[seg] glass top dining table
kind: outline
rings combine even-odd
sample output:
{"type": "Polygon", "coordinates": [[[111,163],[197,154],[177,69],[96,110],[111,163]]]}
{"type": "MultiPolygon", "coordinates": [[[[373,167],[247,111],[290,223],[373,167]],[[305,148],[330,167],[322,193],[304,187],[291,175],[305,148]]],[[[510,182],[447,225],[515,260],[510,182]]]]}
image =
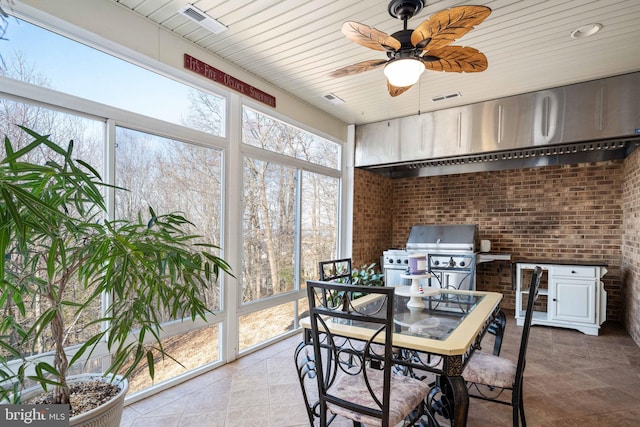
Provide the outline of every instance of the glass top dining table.
{"type": "MultiPolygon", "coordinates": [[[[394,358],[394,363],[408,367],[408,372],[427,371],[437,374],[436,386],[440,392],[433,394],[445,396],[442,400],[447,407],[450,426],[465,426],[468,413],[469,397],[462,374],[467,361],[480,346],[480,342],[500,309],[502,294],[493,292],[446,289],[425,289],[423,294],[411,293],[409,287],[397,287],[394,293],[394,323],[393,346],[402,350],[398,359],[394,358]]],[[[335,334],[351,339],[366,341],[375,333],[370,324],[350,323],[338,318],[325,319],[327,327],[335,334]]],[[[386,302],[378,296],[371,294],[352,301],[356,310],[370,313],[385,312],[380,308],[386,302]]],[[[296,354],[301,354],[303,346],[310,344],[310,324],[308,318],[303,318],[300,322],[305,331],[304,335],[305,339],[296,354]]]]}
{"type": "MultiPolygon", "coordinates": [[[[439,355],[465,355],[501,304],[502,294],[493,292],[454,290],[428,290],[423,294],[409,294],[408,287],[398,287],[395,292],[394,301],[394,321],[395,329],[393,339],[393,346],[439,355]],[[418,307],[409,302],[417,297],[423,303],[418,307]]],[[[328,319],[328,324],[333,332],[348,337],[366,340],[372,334],[371,324],[346,324],[339,319],[328,319]]],[[[384,312],[379,306],[385,302],[372,294],[353,301],[359,311],[371,313],[384,312]]],[[[304,318],[301,322],[303,327],[309,327],[304,318]]]]}

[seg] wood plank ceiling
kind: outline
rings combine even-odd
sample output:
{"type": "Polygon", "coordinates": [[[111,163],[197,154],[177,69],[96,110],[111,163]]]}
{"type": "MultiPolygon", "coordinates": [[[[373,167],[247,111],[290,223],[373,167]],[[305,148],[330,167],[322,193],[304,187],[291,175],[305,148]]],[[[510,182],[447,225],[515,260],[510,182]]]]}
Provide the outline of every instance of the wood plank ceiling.
{"type": "Polygon", "coordinates": [[[640,70],[640,0],[450,0],[428,1],[424,9],[409,21],[409,28],[414,28],[433,13],[453,6],[473,4],[489,6],[493,12],[483,23],[457,41],[456,45],[476,47],[488,57],[488,71],[472,74],[425,71],[417,84],[404,94],[394,98],[388,95],[382,68],[351,76],[339,78],[327,77],[331,71],[353,63],[370,59],[385,59],[384,52],[371,50],[345,39],[340,29],[344,21],[357,21],[390,34],[402,29],[402,22],[388,15],[386,0],[106,0],[113,1],[187,39],[225,60],[317,107],[349,123],[362,124],[415,114],[640,70]],[[216,36],[177,12],[189,2],[229,28],[216,36]],[[574,29],[590,23],[600,23],[603,29],[592,37],[575,40],[569,36],[574,29]],[[329,102],[324,96],[331,93],[346,101],[338,105],[329,102]],[[435,102],[433,98],[456,93],[462,96],[435,102]]]}

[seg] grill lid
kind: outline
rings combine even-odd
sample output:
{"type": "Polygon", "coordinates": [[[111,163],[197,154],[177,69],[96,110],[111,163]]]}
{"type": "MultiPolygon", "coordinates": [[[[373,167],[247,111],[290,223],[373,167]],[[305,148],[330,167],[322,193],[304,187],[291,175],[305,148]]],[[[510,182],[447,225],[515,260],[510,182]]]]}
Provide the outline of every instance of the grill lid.
{"type": "Polygon", "coordinates": [[[477,233],[477,225],[461,224],[446,224],[442,225],[415,225],[411,227],[406,246],[408,250],[423,249],[434,251],[467,251],[474,252],[477,233]]]}

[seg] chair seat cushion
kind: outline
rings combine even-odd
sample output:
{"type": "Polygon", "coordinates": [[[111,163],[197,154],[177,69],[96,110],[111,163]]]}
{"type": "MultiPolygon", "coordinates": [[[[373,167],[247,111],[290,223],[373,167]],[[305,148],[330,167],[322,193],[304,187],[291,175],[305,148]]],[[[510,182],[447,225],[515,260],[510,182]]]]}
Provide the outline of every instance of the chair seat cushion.
{"type": "Polygon", "coordinates": [[[516,371],[516,363],[508,359],[481,352],[475,352],[464,369],[463,375],[464,379],[468,382],[493,386],[504,388],[510,388],[514,386],[516,371]]]}
{"type": "MultiPolygon", "coordinates": [[[[389,425],[395,425],[400,422],[426,398],[430,390],[426,383],[410,377],[392,374],[391,380],[389,425]]],[[[334,383],[329,390],[329,394],[341,399],[377,410],[381,409],[373,399],[364,381],[363,375],[350,375],[340,372],[334,383]]],[[[334,413],[369,426],[381,426],[381,419],[356,412],[328,402],[327,408],[334,413]]],[[[369,382],[376,395],[381,399],[383,386],[383,370],[368,369],[367,373],[369,377],[369,382]]]]}

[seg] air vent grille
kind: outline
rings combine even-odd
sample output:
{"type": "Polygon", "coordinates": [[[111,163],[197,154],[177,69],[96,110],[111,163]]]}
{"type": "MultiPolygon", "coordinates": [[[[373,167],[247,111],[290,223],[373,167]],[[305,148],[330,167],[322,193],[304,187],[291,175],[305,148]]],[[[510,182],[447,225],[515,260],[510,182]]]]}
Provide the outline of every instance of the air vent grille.
{"type": "Polygon", "coordinates": [[[188,6],[183,12],[183,14],[195,21],[197,22],[201,22],[202,20],[206,19],[206,16],[204,16],[198,11],[193,8],[194,7],[188,6]]]}
{"type": "Polygon", "coordinates": [[[432,98],[432,101],[435,102],[441,101],[454,98],[461,97],[461,93],[457,92],[452,94],[446,95],[437,96],[432,98]]]}
{"type": "Polygon", "coordinates": [[[325,99],[334,104],[341,104],[345,103],[345,101],[333,93],[330,93],[323,96],[325,99]]]}
{"type": "Polygon", "coordinates": [[[190,4],[188,4],[179,10],[179,13],[197,23],[215,34],[219,34],[227,29],[225,25],[207,15],[205,12],[190,4]]]}

